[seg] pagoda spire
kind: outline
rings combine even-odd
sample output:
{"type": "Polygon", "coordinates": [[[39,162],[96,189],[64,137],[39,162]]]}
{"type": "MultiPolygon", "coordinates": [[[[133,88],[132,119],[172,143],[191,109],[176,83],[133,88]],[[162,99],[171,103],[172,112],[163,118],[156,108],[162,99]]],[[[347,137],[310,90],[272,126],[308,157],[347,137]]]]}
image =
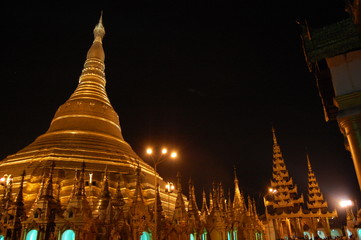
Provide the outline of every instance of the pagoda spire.
{"type": "Polygon", "coordinates": [[[327,209],[328,205],[323,196],[319,187],[319,185],[315,175],[312,169],[312,168],[309,155],[307,152],[306,156],[308,169],[308,201],[307,205],[310,210],[311,208],[311,211],[316,211],[320,209],[323,210],[323,209],[327,209]]]}
{"type": "Polygon", "coordinates": [[[140,202],[143,203],[144,203],[144,200],[142,192],[141,181],[141,175],[140,177],[141,169],[139,165],[138,166],[136,170],[137,172],[137,178],[135,191],[133,197],[133,205],[140,202]]]}
{"type": "Polygon", "coordinates": [[[85,172],[85,164],[83,161],[80,173],[79,174],[77,170],[75,170],[74,182],[71,196],[70,197],[64,213],[64,217],[73,221],[73,219],[78,219],[83,222],[85,222],[92,218],[92,211],[88,201],[87,200],[85,193],[85,182],[84,178],[85,172]]]}
{"type": "Polygon", "coordinates": [[[200,217],[203,222],[205,222],[207,217],[209,214],[209,210],[207,205],[207,201],[206,194],[205,190],[203,188],[202,197],[202,207],[200,213],[200,217]]]}
{"type": "Polygon", "coordinates": [[[234,185],[235,189],[233,203],[233,208],[235,211],[239,211],[243,212],[245,209],[245,204],[243,196],[239,188],[239,181],[237,177],[236,168],[235,166],[234,168],[234,185]]]}
{"type": "Polygon", "coordinates": [[[116,191],[116,192],[112,202],[112,204],[114,207],[114,220],[124,222],[124,216],[123,207],[125,203],[123,196],[121,192],[121,179],[120,174],[117,182],[116,191]]]}
{"type": "Polygon", "coordinates": [[[213,209],[214,204],[213,203],[213,196],[212,191],[214,190],[211,190],[209,194],[209,202],[210,202],[209,207],[209,211],[210,213],[213,209]]]}
{"type": "Polygon", "coordinates": [[[123,206],[125,204],[123,196],[121,190],[121,177],[119,176],[117,183],[115,196],[114,197],[114,205],[119,206],[123,206]]]}
{"type": "Polygon", "coordinates": [[[19,190],[18,194],[15,201],[16,205],[23,205],[21,206],[25,205],[23,203],[23,193],[24,181],[26,174],[25,170],[23,170],[23,174],[22,172],[21,178],[19,190]]]}
{"type": "Polygon", "coordinates": [[[176,223],[186,223],[187,221],[187,213],[184,200],[183,198],[181,180],[181,176],[179,172],[177,174],[177,196],[175,204],[175,208],[173,217],[173,221],[176,223]]]}
{"type": "Polygon", "coordinates": [[[52,161],[51,167],[49,172],[49,176],[46,182],[46,184],[41,196],[41,198],[49,198],[53,199],[54,198],[53,193],[53,173],[55,165],[54,161],[53,163],[52,161]],[[45,193],[44,191],[45,189],[45,193]]]}
{"type": "Polygon", "coordinates": [[[100,193],[100,197],[97,209],[99,216],[100,220],[104,221],[108,216],[108,218],[111,217],[106,215],[108,215],[107,210],[111,201],[111,197],[109,189],[108,175],[108,171],[107,167],[106,167],[103,179],[102,188],[100,193]]]}
{"type": "Polygon", "coordinates": [[[198,212],[198,207],[196,201],[194,185],[192,180],[190,177],[189,182],[189,200],[188,211],[191,212],[191,211],[198,212]]]}
{"type": "Polygon", "coordinates": [[[86,59],[82,73],[79,79],[79,84],[77,88],[73,94],[70,98],[70,100],[77,100],[86,99],[90,97],[102,102],[110,106],[110,103],[105,90],[106,80],[104,71],[105,67],[104,63],[105,55],[102,44],[102,40],[105,34],[105,30],[103,24],[102,17],[102,13],[98,23],[95,27],[93,31],[94,36],[94,40],[92,45],[88,51],[86,59]]]}
{"type": "Polygon", "coordinates": [[[163,209],[160,194],[159,184],[158,183],[156,192],[157,196],[156,210],[157,212],[158,222],[160,222],[164,217],[163,209]]]}
{"type": "Polygon", "coordinates": [[[222,182],[220,182],[219,185],[219,195],[220,207],[221,211],[226,211],[227,208],[225,195],[224,192],[224,190],[222,182]]]}
{"type": "Polygon", "coordinates": [[[75,191],[75,195],[79,198],[86,198],[85,187],[85,161],[84,163],[83,161],[81,170],[79,174],[79,178],[76,183],[77,185],[75,191]]]}
{"type": "Polygon", "coordinates": [[[294,211],[298,211],[303,203],[303,196],[299,197],[297,191],[297,186],[293,183],[293,179],[289,175],[280,147],[278,143],[274,127],[272,125],[273,145],[273,168],[271,184],[271,188],[277,190],[275,194],[271,204],[275,210],[275,208],[288,209],[294,211]]]}
{"type": "Polygon", "coordinates": [[[248,209],[247,214],[248,216],[252,216],[254,215],[253,204],[250,196],[248,194],[247,201],[248,209]]]}
{"type": "Polygon", "coordinates": [[[231,191],[232,190],[228,189],[228,196],[227,205],[227,209],[228,211],[232,211],[233,209],[233,205],[231,199],[231,191]]]}
{"type": "Polygon", "coordinates": [[[105,32],[101,15],[98,23],[93,30],[94,38],[93,42],[87,53],[86,59],[84,65],[77,87],[66,103],[59,107],[51,123],[50,127],[44,137],[54,132],[59,132],[64,134],[71,130],[73,134],[105,134],[104,136],[110,136],[114,137],[123,144],[129,145],[124,142],[121,132],[119,117],[112,107],[107,95],[105,87],[106,86],[105,69],[105,55],[102,43],[105,32]]]}
{"type": "Polygon", "coordinates": [[[12,237],[13,240],[20,239],[20,237],[22,226],[22,221],[26,220],[27,217],[25,211],[23,194],[24,182],[26,174],[25,170],[23,170],[23,172],[21,176],[21,179],[18,193],[9,214],[13,216],[13,221],[11,221],[11,225],[12,237]]]}

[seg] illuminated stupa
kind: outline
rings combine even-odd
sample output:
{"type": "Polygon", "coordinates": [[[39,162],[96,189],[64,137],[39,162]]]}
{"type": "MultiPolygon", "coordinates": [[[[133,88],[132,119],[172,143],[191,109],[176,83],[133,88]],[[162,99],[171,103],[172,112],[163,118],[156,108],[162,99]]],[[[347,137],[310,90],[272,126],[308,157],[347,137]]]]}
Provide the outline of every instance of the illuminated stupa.
{"type": "MultiPolygon", "coordinates": [[[[97,198],[101,188],[100,184],[107,167],[110,188],[114,193],[117,182],[120,176],[124,190],[124,198],[126,202],[132,196],[136,185],[136,170],[138,163],[142,171],[143,184],[145,189],[145,201],[151,201],[154,197],[154,169],[146,163],[133,151],[131,147],[123,138],[118,115],[114,110],[108,98],[105,87],[106,83],[104,62],[105,58],[102,42],[105,32],[101,18],[94,30],[94,40],[87,54],[83,70],[80,76],[78,86],[68,100],[58,108],[47,132],[37,138],[32,143],[16,153],[8,156],[0,162],[0,176],[7,175],[13,176],[13,191],[17,193],[22,172],[26,171],[24,193],[25,205],[27,209],[33,204],[38,194],[42,177],[47,175],[52,164],[55,163],[53,184],[56,192],[57,185],[61,185],[60,195],[61,203],[67,204],[73,184],[75,169],[80,170],[84,162],[86,166],[86,172],[85,176],[87,196],[97,198]]],[[[161,186],[165,185],[158,175],[161,186]]]]}
{"type": "Polygon", "coordinates": [[[118,116],[107,97],[104,60],[105,56],[101,42],[105,33],[101,18],[94,30],[94,40],[88,52],[78,86],[68,100],[58,108],[47,132],[35,139],[35,141],[18,152],[8,156],[0,162],[0,188],[0,239],[46,240],[50,239],[77,240],[103,239],[154,240],[166,239],[171,240],[206,239],[227,239],[261,240],[263,233],[263,225],[258,217],[254,201],[249,200],[247,205],[239,190],[237,177],[235,173],[235,196],[233,205],[229,194],[227,203],[222,184],[213,184],[209,209],[204,192],[202,210],[198,209],[193,181],[189,181],[189,195],[188,200],[182,192],[181,180],[179,174],[175,193],[165,192],[166,184],[153,168],[140,158],[123,138],[118,116]],[[156,192],[155,181],[159,184],[156,192]],[[167,208],[161,206],[165,203],[167,208]]]}

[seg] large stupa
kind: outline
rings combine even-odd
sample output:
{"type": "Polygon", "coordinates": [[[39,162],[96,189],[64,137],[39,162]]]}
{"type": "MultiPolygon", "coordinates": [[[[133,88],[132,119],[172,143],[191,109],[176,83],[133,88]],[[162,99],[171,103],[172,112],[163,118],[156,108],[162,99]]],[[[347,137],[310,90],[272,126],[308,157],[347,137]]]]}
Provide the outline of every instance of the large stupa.
{"type": "MultiPolygon", "coordinates": [[[[36,138],[34,142],[14,154],[8,156],[0,162],[0,176],[11,176],[13,192],[16,193],[19,187],[22,173],[25,169],[24,196],[26,209],[30,209],[39,192],[43,176],[47,177],[51,167],[54,163],[54,188],[60,198],[62,205],[68,202],[74,180],[75,171],[81,169],[83,162],[85,166],[85,179],[88,198],[97,198],[101,188],[101,183],[106,168],[107,170],[110,188],[114,193],[119,178],[121,179],[125,201],[129,200],[134,193],[136,185],[136,171],[138,164],[142,171],[142,180],[145,200],[149,205],[154,199],[154,169],[137,155],[123,138],[118,115],[112,107],[106,92],[105,66],[104,62],[105,58],[102,42],[105,32],[102,22],[102,17],[94,30],[94,40],[87,54],[84,66],[80,76],[78,86],[68,100],[58,108],[47,132],[36,138]]],[[[165,182],[157,174],[159,184],[164,189],[165,182]]],[[[175,197],[170,199],[175,201],[175,197]]]]}

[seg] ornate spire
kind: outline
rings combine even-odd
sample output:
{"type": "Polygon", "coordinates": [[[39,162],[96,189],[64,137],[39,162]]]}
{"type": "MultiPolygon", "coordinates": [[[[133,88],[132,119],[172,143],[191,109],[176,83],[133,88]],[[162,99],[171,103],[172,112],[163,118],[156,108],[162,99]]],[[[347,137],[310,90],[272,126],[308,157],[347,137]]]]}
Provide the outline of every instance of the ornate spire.
{"type": "Polygon", "coordinates": [[[116,192],[112,202],[112,204],[114,207],[114,221],[119,221],[124,222],[124,216],[123,207],[125,203],[123,196],[121,192],[121,178],[120,174],[117,182],[116,191],[116,192]]]}
{"type": "Polygon", "coordinates": [[[175,204],[175,208],[173,217],[173,221],[176,223],[186,223],[187,221],[187,213],[184,201],[182,192],[181,179],[180,173],[178,171],[177,176],[177,196],[175,204]]]}
{"type": "Polygon", "coordinates": [[[109,204],[111,197],[109,189],[108,176],[108,172],[107,167],[106,167],[103,179],[102,188],[100,193],[100,197],[97,209],[98,209],[99,213],[101,211],[105,211],[107,208],[109,204]]]}
{"type": "Polygon", "coordinates": [[[18,194],[17,195],[16,199],[8,213],[11,217],[9,219],[14,218],[9,222],[11,226],[9,229],[12,233],[12,239],[20,239],[21,230],[22,226],[22,221],[26,220],[27,217],[25,211],[23,198],[23,194],[24,180],[26,175],[24,169],[21,178],[20,185],[18,194]]]}
{"type": "Polygon", "coordinates": [[[285,209],[286,208],[293,211],[298,211],[303,203],[303,197],[298,197],[297,186],[293,183],[293,179],[290,177],[284,161],[280,147],[277,140],[274,127],[272,127],[273,141],[273,170],[271,184],[271,188],[278,190],[274,194],[272,200],[272,204],[274,209],[279,208],[285,209]]]}
{"type": "Polygon", "coordinates": [[[79,178],[77,182],[76,192],[76,196],[79,198],[86,198],[85,187],[85,161],[84,163],[83,161],[81,170],[79,174],[79,178]]]}
{"type": "Polygon", "coordinates": [[[227,209],[230,213],[233,209],[233,205],[231,199],[231,191],[232,190],[228,189],[228,196],[227,205],[227,209]]]}
{"type": "Polygon", "coordinates": [[[156,206],[157,212],[158,222],[162,219],[164,218],[162,203],[160,195],[159,186],[159,184],[158,184],[156,192],[157,196],[157,205],[156,203],[157,208],[156,206]]]}
{"type": "Polygon", "coordinates": [[[220,204],[220,208],[222,211],[226,211],[227,208],[225,195],[224,192],[224,190],[222,182],[220,182],[219,185],[219,196],[220,204]]]}
{"type": "Polygon", "coordinates": [[[209,199],[210,203],[209,208],[209,212],[212,212],[214,204],[213,203],[213,198],[212,191],[214,190],[211,190],[209,194],[209,199]]]}
{"type": "Polygon", "coordinates": [[[194,185],[192,180],[190,177],[189,182],[189,199],[188,210],[189,212],[193,211],[198,213],[198,207],[196,201],[194,185]]]}
{"type": "Polygon", "coordinates": [[[209,210],[207,204],[206,194],[205,190],[203,190],[202,195],[202,202],[201,215],[201,219],[202,221],[206,221],[206,218],[209,214],[209,210]]]}
{"type": "Polygon", "coordinates": [[[177,179],[177,191],[178,193],[182,193],[181,177],[181,176],[179,172],[177,172],[177,177],[176,175],[177,179]]]}
{"type": "Polygon", "coordinates": [[[24,205],[23,200],[23,189],[24,181],[26,174],[25,170],[23,170],[23,172],[21,176],[21,180],[18,194],[16,198],[15,202],[17,206],[22,205],[22,206],[24,205]]]}
{"type": "Polygon", "coordinates": [[[125,204],[123,196],[121,192],[121,177],[120,174],[117,182],[116,191],[114,198],[113,205],[116,206],[121,206],[121,207],[125,204]]]}
{"type": "Polygon", "coordinates": [[[253,204],[250,196],[248,194],[247,201],[248,208],[247,215],[250,216],[254,216],[253,204]]]}
{"type": "Polygon", "coordinates": [[[53,193],[53,173],[55,165],[54,161],[53,163],[52,161],[51,167],[49,172],[49,176],[46,182],[45,188],[45,192],[42,192],[41,198],[54,198],[53,193]]]}
{"type": "Polygon", "coordinates": [[[234,184],[235,190],[234,195],[233,206],[234,210],[239,211],[244,211],[245,207],[245,205],[244,200],[239,188],[239,182],[237,177],[236,168],[235,166],[234,168],[234,184]]]}
{"type": "Polygon", "coordinates": [[[98,23],[94,29],[94,40],[88,52],[78,85],[76,89],[69,99],[59,108],[54,117],[47,133],[70,131],[74,134],[103,134],[114,137],[126,144],[123,139],[121,132],[119,120],[118,116],[112,107],[108,98],[105,87],[106,83],[105,74],[105,66],[104,62],[105,58],[102,42],[105,32],[101,16],[98,23]]]}
{"type": "Polygon", "coordinates": [[[219,210],[219,188],[216,183],[217,182],[213,182],[212,193],[213,200],[212,203],[213,203],[212,210],[219,210]]]}
{"type": "Polygon", "coordinates": [[[139,202],[144,203],[144,200],[142,192],[141,181],[141,175],[140,177],[141,169],[139,165],[138,166],[136,170],[137,172],[137,178],[135,191],[133,197],[133,205],[139,202]]]}
{"type": "Polygon", "coordinates": [[[102,21],[102,16],[101,16],[98,23],[95,27],[93,32],[94,34],[94,40],[92,45],[88,51],[87,56],[82,73],[79,79],[79,84],[77,88],[71,97],[70,100],[92,99],[97,100],[110,106],[109,100],[106,94],[105,87],[106,83],[104,71],[105,67],[104,63],[105,57],[104,51],[102,45],[102,40],[105,34],[104,27],[102,21]]]}
{"type": "Polygon", "coordinates": [[[323,196],[320,189],[315,175],[312,169],[311,163],[310,160],[309,155],[307,152],[306,156],[308,168],[308,200],[307,207],[313,211],[317,211],[319,209],[326,210],[328,206],[328,205],[323,196]]]}
{"type": "Polygon", "coordinates": [[[75,198],[77,192],[78,176],[78,169],[75,169],[75,172],[73,181],[73,185],[72,190],[70,195],[70,199],[75,198]]]}
{"type": "Polygon", "coordinates": [[[82,166],[80,173],[76,170],[75,171],[74,183],[71,196],[70,197],[64,213],[64,217],[71,221],[87,221],[93,217],[91,207],[90,207],[85,194],[85,182],[84,178],[85,174],[85,164],[83,161],[82,166]]]}

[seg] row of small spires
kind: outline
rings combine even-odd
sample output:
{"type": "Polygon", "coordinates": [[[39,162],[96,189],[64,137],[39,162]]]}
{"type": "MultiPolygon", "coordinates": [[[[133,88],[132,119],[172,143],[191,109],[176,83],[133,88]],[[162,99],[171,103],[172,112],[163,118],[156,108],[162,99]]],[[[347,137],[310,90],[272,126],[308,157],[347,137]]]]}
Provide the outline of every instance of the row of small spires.
{"type": "MultiPolygon", "coordinates": [[[[243,195],[239,189],[237,176],[235,179],[235,192],[233,202],[231,200],[230,189],[228,192],[228,199],[226,199],[222,183],[213,182],[213,184],[209,199],[209,207],[208,207],[206,195],[205,191],[203,190],[202,208],[199,211],[196,201],[195,192],[195,188],[192,180],[190,178],[189,184],[188,212],[193,212],[199,214],[207,215],[214,209],[228,212],[235,210],[255,216],[257,215],[255,200],[248,196],[248,201],[247,206],[243,195]]],[[[53,161],[47,178],[44,172],[40,189],[31,211],[33,211],[37,202],[40,200],[49,199],[54,199],[53,190],[53,174],[55,165],[53,161]]],[[[69,200],[74,199],[86,199],[85,182],[85,164],[83,161],[81,172],[75,171],[74,183],[69,200]]],[[[99,210],[106,208],[108,204],[104,204],[104,199],[111,200],[111,195],[109,189],[108,176],[108,172],[106,167],[98,206],[99,210]]],[[[12,202],[12,178],[7,184],[3,184],[5,188],[0,207],[7,209],[12,202]]],[[[140,184],[140,174],[141,170],[138,165],[137,172],[138,179],[137,182],[137,186],[133,198],[133,202],[138,202],[138,198],[143,200],[142,191],[140,184]]],[[[18,193],[15,201],[15,205],[23,205],[23,194],[25,171],[24,169],[22,176],[18,193]]],[[[113,199],[117,199],[123,206],[125,204],[121,191],[120,177],[116,189],[116,193],[113,199]]],[[[177,191],[183,201],[182,188],[180,182],[180,175],[177,174],[178,184],[177,182],[177,191]]],[[[60,203],[60,190],[59,188],[57,199],[60,203]]],[[[159,191],[156,192],[159,196],[159,191]]]]}

